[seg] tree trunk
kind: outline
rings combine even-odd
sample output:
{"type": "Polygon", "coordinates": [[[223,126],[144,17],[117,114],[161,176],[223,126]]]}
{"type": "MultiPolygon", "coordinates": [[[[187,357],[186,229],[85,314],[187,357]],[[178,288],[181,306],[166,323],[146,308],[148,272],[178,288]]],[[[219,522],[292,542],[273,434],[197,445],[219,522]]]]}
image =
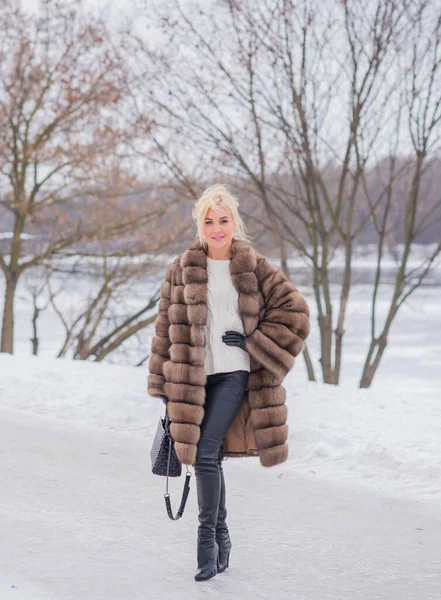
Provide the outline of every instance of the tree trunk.
{"type": "Polygon", "coordinates": [[[40,310],[37,306],[34,306],[34,311],[32,320],[33,332],[33,338],[31,338],[32,348],[32,352],[33,356],[37,356],[38,354],[39,342],[37,325],[37,321],[39,316],[40,310]]]}
{"type": "MultiPolygon", "coordinates": [[[[279,246],[280,250],[281,266],[282,270],[287,277],[289,281],[291,280],[290,276],[290,272],[288,266],[288,255],[286,249],[286,245],[284,241],[283,236],[280,234],[276,223],[276,230],[278,233],[279,246]]],[[[304,359],[307,370],[308,376],[308,381],[316,381],[315,373],[311,358],[306,344],[305,342],[302,354],[304,359]]]]}
{"type": "Polygon", "coordinates": [[[351,278],[352,272],[351,268],[352,262],[352,241],[348,244],[346,244],[345,255],[345,264],[343,280],[340,296],[340,306],[337,327],[334,333],[335,335],[335,384],[339,384],[341,369],[343,345],[343,338],[345,333],[344,326],[351,284],[351,278]]]}
{"type": "Polygon", "coordinates": [[[319,318],[319,324],[321,339],[321,356],[320,360],[322,369],[323,378],[323,382],[332,385],[339,385],[338,376],[335,369],[332,365],[332,342],[333,338],[332,323],[332,313],[330,314],[325,314],[319,318]]]}
{"type": "Polygon", "coordinates": [[[312,362],[307,345],[305,342],[303,353],[308,375],[308,380],[310,381],[314,381],[315,383],[316,379],[314,369],[312,362]]]}
{"type": "Polygon", "coordinates": [[[0,351],[3,353],[13,354],[14,338],[14,301],[18,278],[17,274],[9,274],[6,278],[6,285],[3,316],[1,336],[1,346],[0,351]]]}
{"type": "Polygon", "coordinates": [[[387,345],[387,336],[383,336],[377,339],[372,340],[364,366],[362,375],[359,386],[361,388],[369,388],[372,382],[374,376],[381,361],[381,359],[387,345]]]}

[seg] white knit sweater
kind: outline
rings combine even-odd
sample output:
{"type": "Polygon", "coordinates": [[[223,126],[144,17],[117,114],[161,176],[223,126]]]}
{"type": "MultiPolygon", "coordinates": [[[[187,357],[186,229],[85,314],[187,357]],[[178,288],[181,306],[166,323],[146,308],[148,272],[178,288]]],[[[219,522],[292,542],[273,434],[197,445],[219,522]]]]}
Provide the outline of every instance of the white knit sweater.
{"type": "Polygon", "coordinates": [[[229,269],[231,260],[215,260],[207,257],[208,291],[208,307],[206,341],[206,347],[205,368],[207,375],[216,373],[243,370],[250,371],[250,357],[248,353],[240,348],[226,345],[222,340],[222,336],[227,330],[237,331],[243,334],[244,332],[242,321],[238,309],[238,295],[232,281],[229,269]]]}

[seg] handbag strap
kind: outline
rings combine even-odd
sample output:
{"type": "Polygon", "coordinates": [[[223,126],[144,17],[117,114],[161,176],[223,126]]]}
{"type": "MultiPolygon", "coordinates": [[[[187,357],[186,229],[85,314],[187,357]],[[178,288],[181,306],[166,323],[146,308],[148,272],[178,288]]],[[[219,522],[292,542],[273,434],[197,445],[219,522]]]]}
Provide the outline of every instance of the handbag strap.
{"type": "Polygon", "coordinates": [[[184,487],[183,491],[180,505],[178,510],[176,516],[173,515],[170,498],[170,495],[167,490],[164,496],[167,513],[171,520],[177,520],[181,518],[183,514],[189,493],[190,489],[190,482],[191,474],[189,470],[187,470],[186,475],[184,487]]]}
{"type": "MultiPolygon", "coordinates": [[[[170,495],[168,491],[170,465],[172,445],[170,440],[169,447],[167,465],[166,488],[166,492],[164,495],[167,513],[171,520],[177,520],[181,518],[183,514],[185,508],[189,493],[190,489],[190,482],[191,474],[186,464],[186,476],[180,505],[178,510],[176,516],[173,515],[171,504],[170,495]]],[[[166,429],[166,433],[170,436],[168,424],[167,422],[166,429]]],[[[167,409],[166,410],[166,423],[168,419],[167,409]]]]}

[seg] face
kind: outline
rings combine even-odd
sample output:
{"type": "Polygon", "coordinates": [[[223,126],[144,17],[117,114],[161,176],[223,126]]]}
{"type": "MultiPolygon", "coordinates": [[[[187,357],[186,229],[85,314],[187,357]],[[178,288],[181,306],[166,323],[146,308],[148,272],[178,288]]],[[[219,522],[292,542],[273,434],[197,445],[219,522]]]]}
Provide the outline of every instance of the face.
{"type": "Polygon", "coordinates": [[[217,210],[209,209],[205,217],[203,225],[203,234],[208,244],[208,249],[228,249],[232,242],[233,235],[236,229],[232,219],[231,214],[228,209],[221,206],[217,210]]]}

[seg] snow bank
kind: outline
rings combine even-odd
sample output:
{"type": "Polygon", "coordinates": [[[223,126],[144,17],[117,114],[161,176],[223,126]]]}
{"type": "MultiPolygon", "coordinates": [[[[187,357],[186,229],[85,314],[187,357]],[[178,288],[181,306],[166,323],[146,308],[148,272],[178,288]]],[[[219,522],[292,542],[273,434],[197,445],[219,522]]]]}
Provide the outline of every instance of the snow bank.
{"type": "Polygon", "coordinates": [[[434,381],[433,386],[426,383],[418,393],[403,380],[401,388],[395,383],[377,385],[368,390],[359,390],[352,384],[343,384],[337,388],[329,386],[305,384],[290,392],[290,454],[289,467],[304,472],[312,472],[323,477],[350,480],[372,487],[377,491],[385,489],[392,493],[421,496],[441,502],[441,405],[438,398],[438,388],[434,381]]]}
{"type": "MultiPolygon", "coordinates": [[[[290,434],[289,438],[290,452],[289,461],[270,470],[278,478],[285,470],[335,480],[341,480],[395,494],[441,502],[441,407],[436,380],[428,381],[416,391],[414,380],[403,378],[400,384],[381,382],[370,390],[358,390],[354,382],[335,387],[301,381],[294,368],[285,381],[288,397],[290,434]]],[[[163,408],[162,403],[146,394],[146,369],[54,359],[0,355],[0,405],[19,411],[28,411],[45,419],[67,421],[77,428],[103,428],[123,435],[152,437],[163,408]]],[[[250,459],[250,469],[259,463],[254,459],[250,459]]]]}

